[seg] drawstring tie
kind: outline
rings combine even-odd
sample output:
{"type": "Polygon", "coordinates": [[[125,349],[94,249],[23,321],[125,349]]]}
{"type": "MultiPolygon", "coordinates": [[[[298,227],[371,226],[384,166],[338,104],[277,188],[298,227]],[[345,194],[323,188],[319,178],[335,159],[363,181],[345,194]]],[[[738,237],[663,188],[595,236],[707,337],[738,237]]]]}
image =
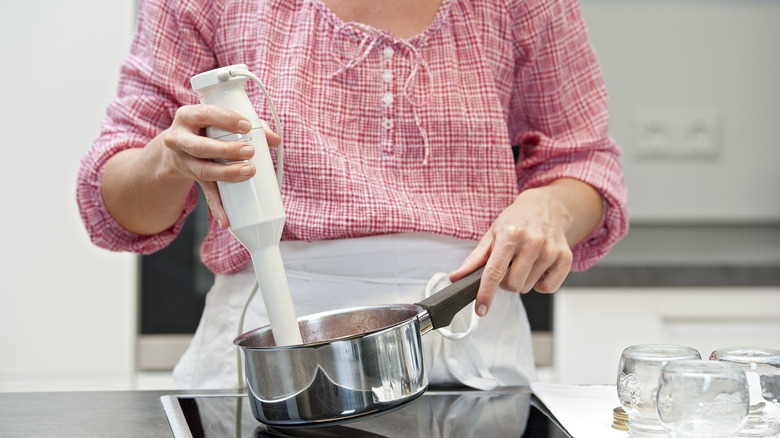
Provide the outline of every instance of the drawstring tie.
{"type": "Polygon", "coordinates": [[[379,32],[360,23],[344,23],[335,29],[335,36],[331,41],[330,52],[337,63],[341,65],[339,69],[331,75],[331,80],[342,73],[358,65],[366,59],[380,38],[379,32]],[[362,31],[363,37],[354,52],[348,53],[343,40],[349,41],[349,36],[344,32],[351,27],[355,27],[362,31]]]}
{"type": "Polygon", "coordinates": [[[384,39],[407,52],[411,61],[411,71],[404,82],[403,95],[412,107],[414,120],[423,142],[424,150],[423,164],[428,164],[430,153],[430,145],[428,136],[417,109],[425,106],[429,103],[431,96],[432,75],[428,66],[417,47],[404,40],[396,38],[390,34],[359,23],[347,22],[336,26],[335,35],[331,42],[331,53],[334,59],[341,67],[331,74],[332,79],[357,66],[366,59],[378,42],[384,39]],[[349,35],[346,31],[352,27],[358,28],[363,34],[360,43],[351,51],[345,47],[345,41],[349,41],[349,35]]]}

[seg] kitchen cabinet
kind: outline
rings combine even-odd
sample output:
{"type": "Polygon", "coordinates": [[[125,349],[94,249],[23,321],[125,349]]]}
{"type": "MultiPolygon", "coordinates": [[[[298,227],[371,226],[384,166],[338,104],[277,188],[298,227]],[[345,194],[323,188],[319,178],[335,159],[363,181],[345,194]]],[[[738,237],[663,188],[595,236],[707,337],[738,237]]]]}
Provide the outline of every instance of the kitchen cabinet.
{"type": "Polygon", "coordinates": [[[633,227],[625,238],[595,267],[583,273],[572,273],[561,289],[553,295],[553,381],[563,383],[614,383],[621,352],[626,346],[643,343],[668,343],[685,345],[698,349],[705,359],[717,347],[748,346],[780,349],[780,225],[731,226],[643,226],[633,227]]]}
{"type": "Polygon", "coordinates": [[[738,346],[753,346],[780,349],[780,286],[774,287],[694,287],[676,288],[672,287],[654,288],[568,288],[558,291],[554,298],[554,380],[563,383],[614,383],[621,351],[627,346],[644,343],[668,343],[689,346],[698,349],[704,359],[716,348],[738,346]]]}

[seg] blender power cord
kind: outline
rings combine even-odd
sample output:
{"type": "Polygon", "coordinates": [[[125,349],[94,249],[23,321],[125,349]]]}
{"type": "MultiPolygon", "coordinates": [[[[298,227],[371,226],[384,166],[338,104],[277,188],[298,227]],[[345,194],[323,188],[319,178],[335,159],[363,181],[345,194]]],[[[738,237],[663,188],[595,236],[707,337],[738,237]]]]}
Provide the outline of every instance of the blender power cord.
{"type": "MultiPolygon", "coordinates": [[[[271,97],[263,84],[257,76],[251,72],[246,70],[228,70],[227,75],[234,77],[242,76],[249,78],[257,84],[262,92],[269,106],[270,111],[274,120],[277,136],[278,134],[281,140],[279,145],[277,148],[277,181],[281,191],[283,176],[283,171],[284,167],[283,162],[284,154],[282,130],[280,121],[271,97]]],[[[228,80],[227,76],[220,76],[220,80],[228,80]]]]}
{"type": "MultiPolygon", "coordinates": [[[[237,336],[239,336],[243,333],[245,316],[251,302],[259,289],[259,283],[256,281],[252,290],[249,295],[247,300],[244,305],[239,321],[237,336]]],[[[241,351],[240,347],[236,346],[237,362],[237,367],[238,387],[240,391],[244,389],[245,380],[243,374],[243,362],[241,359],[241,351]]]]}

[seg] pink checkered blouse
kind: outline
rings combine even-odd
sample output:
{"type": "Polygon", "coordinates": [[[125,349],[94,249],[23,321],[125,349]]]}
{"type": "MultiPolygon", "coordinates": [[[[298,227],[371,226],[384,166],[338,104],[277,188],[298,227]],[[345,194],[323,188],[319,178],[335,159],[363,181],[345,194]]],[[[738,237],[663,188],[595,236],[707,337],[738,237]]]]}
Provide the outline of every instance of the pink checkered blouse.
{"type": "MultiPolygon", "coordinates": [[[[606,253],[627,231],[626,191],[617,147],[608,134],[607,92],[576,0],[444,0],[431,25],[417,36],[403,40],[385,31],[343,22],[319,0],[142,0],[138,26],[130,54],[122,66],[117,98],[110,104],[100,136],[84,156],[78,179],[77,196],[85,226],[96,245],[113,250],[148,254],[169,245],[198,201],[194,186],[180,220],[167,231],[147,237],[126,231],[109,215],[101,197],[102,169],[112,155],[129,147],[142,147],[172,122],[177,107],[198,102],[188,83],[191,76],[220,66],[245,63],[265,83],[280,115],[285,137],[285,176],[282,192],[287,218],[283,238],[309,241],[367,236],[388,233],[425,232],[477,240],[520,192],[565,177],[586,181],[601,192],[606,206],[602,224],[574,250],[573,270],[585,270],[606,253]]],[[[202,261],[215,273],[234,273],[251,262],[248,252],[210,217],[208,234],[201,248],[202,261]]],[[[250,82],[247,88],[261,118],[272,119],[262,95],[250,82]]]]}

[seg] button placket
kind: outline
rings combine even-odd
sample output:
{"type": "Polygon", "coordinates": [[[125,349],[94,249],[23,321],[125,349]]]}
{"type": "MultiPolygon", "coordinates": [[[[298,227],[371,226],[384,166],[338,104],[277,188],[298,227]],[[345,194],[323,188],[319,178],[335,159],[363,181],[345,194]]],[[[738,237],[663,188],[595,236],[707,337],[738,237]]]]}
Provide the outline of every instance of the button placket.
{"type": "Polygon", "coordinates": [[[383,70],[383,72],[381,76],[382,80],[387,84],[392,82],[393,78],[393,70],[388,68],[383,70]]]}
{"type": "Polygon", "coordinates": [[[393,145],[394,111],[395,107],[394,86],[393,59],[396,51],[389,45],[382,50],[383,65],[381,71],[380,78],[383,85],[384,91],[380,97],[382,108],[381,112],[383,119],[381,123],[382,131],[382,155],[388,157],[394,154],[393,145]]]}

